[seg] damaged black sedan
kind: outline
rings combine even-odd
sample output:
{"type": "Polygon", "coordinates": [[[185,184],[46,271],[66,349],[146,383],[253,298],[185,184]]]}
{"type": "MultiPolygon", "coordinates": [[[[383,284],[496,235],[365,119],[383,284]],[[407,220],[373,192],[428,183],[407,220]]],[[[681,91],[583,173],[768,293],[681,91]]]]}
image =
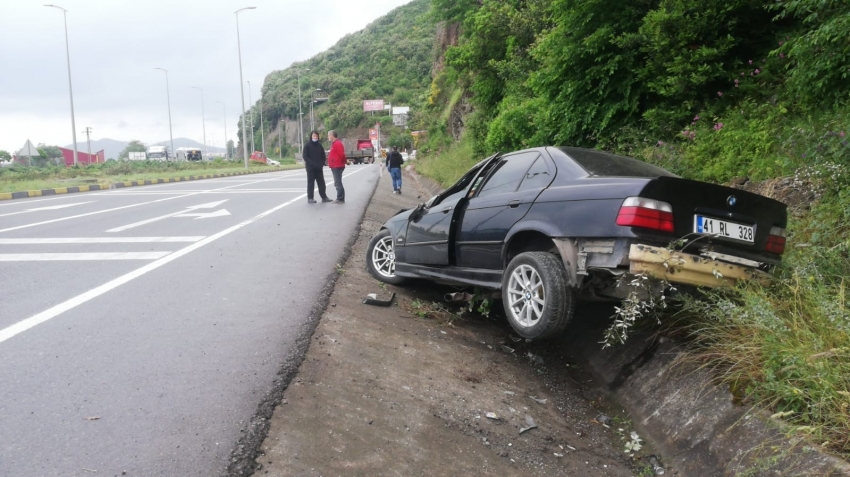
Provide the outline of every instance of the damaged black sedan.
{"type": "Polygon", "coordinates": [[[699,286],[724,286],[740,280],[764,280],[769,270],[780,262],[785,248],[786,206],[778,201],[741,190],[680,178],[663,169],[631,158],[585,149],[561,147],[542,147],[505,154],[496,154],[478,163],[450,188],[415,208],[393,216],[372,239],[367,250],[367,268],[376,279],[398,285],[410,279],[423,279],[441,283],[500,290],[506,314],[515,331],[525,338],[545,338],[561,332],[570,322],[578,299],[623,299],[625,287],[616,286],[624,278],[641,275],[671,283],[699,286]]]}

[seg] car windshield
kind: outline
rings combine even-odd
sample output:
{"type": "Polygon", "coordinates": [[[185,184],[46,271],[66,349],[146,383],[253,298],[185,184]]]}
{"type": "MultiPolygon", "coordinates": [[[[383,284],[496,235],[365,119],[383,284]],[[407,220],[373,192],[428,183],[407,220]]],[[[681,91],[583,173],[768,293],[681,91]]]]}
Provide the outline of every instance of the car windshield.
{"type": "Polygon", "coordinates": [[[562,147],[558,148],[565,153],[577,163],[593,177],[679,177],[661,168],[635,159],[594,150],[576,148],[562,147]]]}
{"type": "Polygon", "coordinates": [[[492,157],[492,156],[481,161],[474,166],[452,186],[436,197],[433,203],[429,204],[430,208],[442,202],[447,197],[466,189],[479,171],[492,157]]]}

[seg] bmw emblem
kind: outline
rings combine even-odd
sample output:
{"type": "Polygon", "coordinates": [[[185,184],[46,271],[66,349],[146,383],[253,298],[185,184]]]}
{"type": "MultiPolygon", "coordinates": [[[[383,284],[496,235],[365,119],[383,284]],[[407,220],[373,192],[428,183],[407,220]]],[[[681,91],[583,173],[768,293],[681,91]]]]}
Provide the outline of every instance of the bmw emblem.
{"type": "Polygon", "coordinates": [[[735,206],[737,202],[737,198],[733,195],[730,195],[727,199],[727,204],[730,206],[735,206]]]}

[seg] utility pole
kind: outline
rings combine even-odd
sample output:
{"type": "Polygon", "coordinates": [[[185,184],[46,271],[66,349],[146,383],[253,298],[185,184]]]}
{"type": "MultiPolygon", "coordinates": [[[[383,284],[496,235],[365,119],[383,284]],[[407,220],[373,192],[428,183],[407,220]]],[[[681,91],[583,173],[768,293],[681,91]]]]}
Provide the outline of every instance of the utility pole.
{"type": "MultiPolygon", "coordinates": [[[[303,156],[303,142],[304,138],[303,133],[303,117],[301,96],[300,79],[300,69],[296,68],[297,82],[298,86],[299,108],[299,153],[303,156]]],[[[309,68],[304,68],[304,71],[309,71],[309,68]]]]}
{"type": "Polygon", "coordinates": [[[255,150],[256,151],[254,143],[254,135],[253,112],[253,104],[251,94],[251,85],[249,80],[247,81],[249,88],[249,109],[250,125],[251,135],[250,139],[252,155],[255,150]]]}
{"type": "Polygon", "coordinates": [[[91,148],[90,135],[92,128],[90,127],[86,127],[84,132],[85,132],[87,136],[88,149],[88,153],[89,165],[91,162],[91,148]]]}

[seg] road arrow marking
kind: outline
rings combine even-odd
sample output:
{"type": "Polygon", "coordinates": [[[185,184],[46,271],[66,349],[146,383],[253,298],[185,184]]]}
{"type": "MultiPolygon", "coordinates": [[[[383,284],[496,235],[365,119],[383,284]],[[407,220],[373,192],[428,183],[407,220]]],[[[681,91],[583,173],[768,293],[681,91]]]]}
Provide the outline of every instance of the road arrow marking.
{"type": "MultiPolygon", "coordinates": [[[[164,219],[193,211],[194,210],[215,208],[230,199],[226,199],[224,200],[191,206],[183,210],[161,216],[148,219],[123,226],[107,230],[106,233],[115,233],[151,223],[164,219]]],[[[229,213],[225,214],[229,216],[229,213]]]]}
{"type": "Polygon", "coordinates": [[[0,215],[0,217],[22,214],[32,212],[51,210],[56,210],[75,206],[82,205],[94,202],[95,201],[86,201],[88,202],[83,202],[50,206],[41,207],[23,210],[23,211],[14,212],[0,215]]]}
{"type": "Polygon", "coordinates": [[[204,213],[185,213],[174,216],[177,217],[195,217],[196,221],[198,219],[205,218],[225,216],[232,215],[225,209],[220,209],[214,212],[204,213]]]}

